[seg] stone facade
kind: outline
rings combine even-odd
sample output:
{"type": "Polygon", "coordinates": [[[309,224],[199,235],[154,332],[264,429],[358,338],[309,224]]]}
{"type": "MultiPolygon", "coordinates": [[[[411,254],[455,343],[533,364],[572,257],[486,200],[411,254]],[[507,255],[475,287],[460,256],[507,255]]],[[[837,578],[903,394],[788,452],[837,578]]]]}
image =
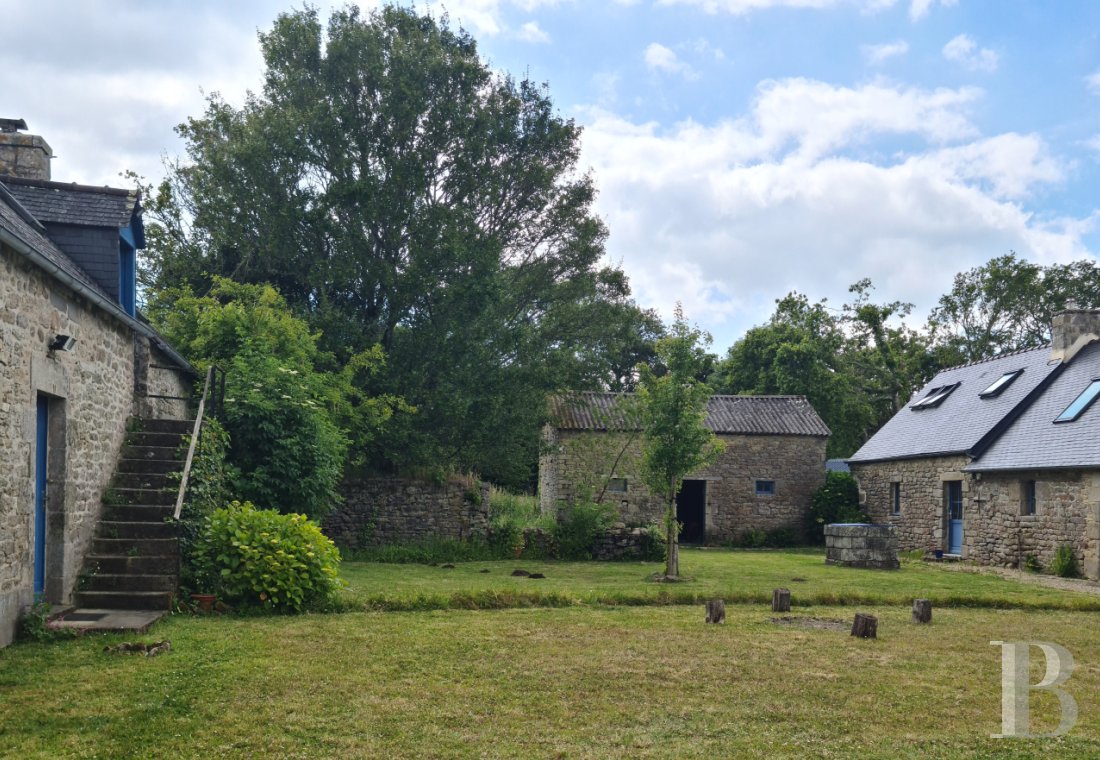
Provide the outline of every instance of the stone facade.
{"type": "MultiPolygon", "coordinates": [[[[705,536],[707,542],[733,541],[749,530],[793,529],[799,535],[803,535],[812,494],[824,483],[826,438],[820,436],[719,434],[727,449],[715,464],[685,479],[705,481],[705,536]],[[772,481],[775,493],[767,495],[757,494],[756,481],[772,481]]],[[[539,479],[540,504],[544,514],[556,514],[559,506],[587,493],[618,506],[621,520],[629,525],[642,525],[662,520],[665,505],[647,490],[640,477],[641,437],[633,433],[560,430],[548,426],[544,432],[544,450],[540,458],[539,479]],[[609,482],[625,490],[604,489],[609,482]]]]}
{"type": "Polygon", "coordinates": [[[831,524],[825,526],[824,531],[826,546],[826,563],[850,567],[882,569],[895,569],[899,567],[897,538],[893,527],[889,525],[875,524],[831,524]]]}
{"type": "Polygon", "coordinates": [[[351,548],[392,544],[417,544],[433,539],[468,540],[475,537],[486,537],[488,528],[489,484],[457,478],[441,484],[406,478],[376,478],[346,482],[340,490],[346,502],[326,517],[323,523],[323,531],[340,546],[351,548]]]}
{"type": "Polygon", "coordinates": [[[894,525],[901,550],[947,550],[945,483],[960,480],[963,499],[963,525],[962,558],[991,566],[1021,567],[1030,555],[1046,568],[1060,545],[1072,545],[1080,567],[1089,578],[1100,578],[1100,471],[1072,470],[999,473],[965,473],[960,471],[969,461],[962,455],[865,464],[851,463],[852,472],[860,484],[861,501],[873,522],[894,525]],[[1025,490],[1028,480],[1035,483],[1035,514],[1024,514],[1025,490]],[[901,485],[900,513],[893,514],[893,482],[901,485]]]}
{"type": "Polygon", "coordinates": [[[8,175],[24,178],[49,180],[51,171],[50,163],[52,156],[52,149],[41,136],[12,132],[0,132],[0,175],[8,175]]]}

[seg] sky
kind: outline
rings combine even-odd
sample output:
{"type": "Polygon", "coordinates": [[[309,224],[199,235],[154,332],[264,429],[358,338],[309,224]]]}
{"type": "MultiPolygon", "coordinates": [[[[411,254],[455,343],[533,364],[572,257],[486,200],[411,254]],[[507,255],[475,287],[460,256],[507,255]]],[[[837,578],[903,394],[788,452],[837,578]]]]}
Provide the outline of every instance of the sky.
{"type": "MultiPolygon", "coordinates": [[[[1009,252],[1042,265],[1096,257],[1100,245],[1100,5],[1092,0],[647,0],[407,0],[403,3],[459,24],[477,39],[480,53],[494,69],[546,83],[557,110],[583,127],[580,169],[592,171],[600,191],[596,210],[609,227],[608,259],[628,272],[637,301],[669,318],[680,300],[689,319],[714,335],[714,351],[722,353],[751,326],[766,323],[777,299],[794,290],[838,308],[848,299],[848,285],[870,277],[876,301],[911,301],[917,327],[958,273],[1009,252]]],[[[234,105],[260,86],[263,65],[256,38],[283,11],[300,8],[302,3],[210,0],[0,0],[5,37],[0,56],[0,117],[21,118],[54,149],[53,179],[120,186],[122,170],[131,169],[154,181],[164,175],[163,161],[184,154],[174,126],[202,112],[205,96],[216,91],[234,105]]],[[[316,2],[323,18],[337,3],[316,2]]]]}

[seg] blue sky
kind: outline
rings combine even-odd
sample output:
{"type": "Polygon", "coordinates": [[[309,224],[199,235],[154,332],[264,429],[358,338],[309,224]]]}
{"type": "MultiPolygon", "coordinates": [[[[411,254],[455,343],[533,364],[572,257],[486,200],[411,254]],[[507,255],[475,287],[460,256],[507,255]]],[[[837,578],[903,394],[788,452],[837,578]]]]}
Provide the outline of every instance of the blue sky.
{"type": "MultiPolygon", "coordinates": [[[[679,299],[690,317],[715,335],[715,349],[722,353],[746,328],[766,321],[776,299],[793,289],[840,306],[852,281],[870,276],[879,299],[914,301],[918,323],[958,272],[1010,251],[1043,264],[1093,256],[1100,248],[1097,223],[1100,176],[1100,3],[954,0],[457,0],[442,3],[418,1],[416,7],[438,14],[444,9],[476,37],[483,55],[496,69],[546,82],[560,111],[584,126],[582,167],[593,171],[601,193],[597,208],[611,230],[607,256],[627,270],[639,302],[668,316],[679,299]]],[[[288,5],[269,2],[90,0],[82,3],[1,1],[10,35],[0,55],[4,116],[25,118],[55,149],[55,179],[118,185],[118,172],[129,167],[155,179],[162,172],[160,158],[182,152],[171,127],[202,109],[202,92],[219,91],[233,103],[260,82],[261,64],[254,36],[288,5]]]]}

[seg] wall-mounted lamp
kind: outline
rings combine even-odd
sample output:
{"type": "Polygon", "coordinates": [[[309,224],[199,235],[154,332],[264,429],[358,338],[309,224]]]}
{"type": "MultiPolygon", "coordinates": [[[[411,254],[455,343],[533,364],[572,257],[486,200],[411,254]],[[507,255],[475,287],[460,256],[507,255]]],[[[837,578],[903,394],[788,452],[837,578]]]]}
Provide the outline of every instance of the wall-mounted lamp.
{"type": "Polygon", "coordinates": [[[62,334],[57,334],[47,348],[51,351],[70,351],[76,345],[76,339],[71,336],[62,334]]]}

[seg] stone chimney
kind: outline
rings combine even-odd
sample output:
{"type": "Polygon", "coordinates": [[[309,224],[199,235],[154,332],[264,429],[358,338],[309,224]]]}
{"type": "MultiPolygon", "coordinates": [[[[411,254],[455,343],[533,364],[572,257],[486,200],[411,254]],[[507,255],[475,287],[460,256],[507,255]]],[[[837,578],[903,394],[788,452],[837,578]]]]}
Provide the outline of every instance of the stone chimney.
{"type": "Polygon", "coordinates": [[[50,180],[50,161],[52,157],[52,150],[41,136],[20,133],[28,128],[23,119],[12,119],[0,118],[0,177],[5,175],[28,179],[50,180]]]}
{"type": "Polygon", "coordinates": [[[1063,311],[1053,316],[1051,325],[1052,339],[1051,360],[1059,359],[1068,363],[1080,349],[1094,341],[1100,340],[1100,309],[1082,309],[1074,301],[1068,301],[1063,311]]]}

